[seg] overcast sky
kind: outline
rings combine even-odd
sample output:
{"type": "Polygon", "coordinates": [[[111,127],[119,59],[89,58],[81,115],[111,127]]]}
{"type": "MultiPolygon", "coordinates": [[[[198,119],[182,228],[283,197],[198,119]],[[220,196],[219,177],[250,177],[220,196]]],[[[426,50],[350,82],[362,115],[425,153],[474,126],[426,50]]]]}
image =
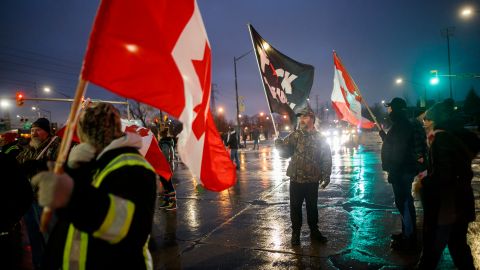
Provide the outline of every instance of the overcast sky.
{"type": "MultiPolygon", "coordinates": [[[[448,80],[444,79],[435,87],[428,85],[430,70],[439,70],[439,74],[448,74],[446,39],[441,34],[441,29],[451,26],[455,27],[454,35],[450,40],[452,74],[480,73],[480,12],[475,19],[465,20],[459,17],[459,9],[468,2],[452,0],[309,0],[244,0],[240,1],[220,0],[197,0],[200,8],[212,48],[213,59],[212,82],[217,85],[216,106],[224,106],[229,119],[233,119],[235,112],[233,59],[253,49],[246,23],[251,23],[263,38],[281,52],[298,61],[315,66],[315,77],[310,97],[314,107],[317,94],[321,105],[329,101],[333,83],[333,66],[332,51],[336,50],[369,104],[390,99],[395,96],[407,96],[412,106],[424,88],[408,82],[402,86],[395,85],[394,78],[401,76],[420,85],[426,84],[428,98],[446,98],[449,94],[448,80]]],[[[0,5],[0,96],[13,96],[16,90],[22,88],[28,96],[34,96],[36,87],[38,96],[47,96],[40,90],[47,85],[67,95],[73,95],[83,55],[99,1],[83,0],[1,0],[0,5]]],[[[250,53],[237,63],[239,95],[244,96],[247,115],[252,115],[262,111],[267,112],[267,106],[254,54],[250,53]]],[[[453,79],[453,91],[455,100],[463,100],[470,86],[480,90],[480,79],[453,79]]],[[[64,122],[70,107],[66,104],[39,103],[40,107],[52,112],[54,121],[64,122]]],[[[94,98],[117,98],[105,90],[94,86],[87,89],[87,96],[94,98]]],[[[21,108],[11,107],[11,115],[30,115],[30,105],[21,108]]],[[[474,3],[480,8],[479,0],[474,3]]]]}

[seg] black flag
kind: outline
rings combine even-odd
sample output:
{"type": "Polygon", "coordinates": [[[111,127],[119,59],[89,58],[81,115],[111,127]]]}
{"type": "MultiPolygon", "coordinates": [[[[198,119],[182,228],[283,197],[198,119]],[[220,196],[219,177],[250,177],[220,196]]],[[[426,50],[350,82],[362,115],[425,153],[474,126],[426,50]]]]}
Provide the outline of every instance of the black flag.
{"type": "Polygon", "coordinates": [[[310,93],[313,82],[314,71],[314,67],[310,65],[300,63],[283,54],[274,48],[263,39],[249,23],[249,28],[255,53],[257,58],[257,62],[271,112],[282,114],[288,114],[293,123],[297,122],[295,115],[307,106],[307,99],[310,93]]]}

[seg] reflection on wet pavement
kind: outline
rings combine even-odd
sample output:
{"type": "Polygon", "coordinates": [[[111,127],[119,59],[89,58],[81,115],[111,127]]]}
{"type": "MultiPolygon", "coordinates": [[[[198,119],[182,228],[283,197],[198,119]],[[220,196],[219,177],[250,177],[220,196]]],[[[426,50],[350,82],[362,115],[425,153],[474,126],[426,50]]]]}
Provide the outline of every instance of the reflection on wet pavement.
{"type": "MultiPolygon", "coordinates": [[[[353,147],[333,146],[333,171],[330,185],[324,190],[319,190],[319,228],[329,240],[327,244],[311,243],[305,212],[300,247],[292,248],[290,244],[289,181],[285,174],[289,160],[281,159],[275,149],[263,143],[260,150],[240,150],[241,168],[236,186],[219,193],[210,192],[199,187],[186,168],[181,164],[176,168],[174,181],[177,191],[177,211],[156,210],[151,246],[155,269],[344,269],[404,269],[413,266],[418,259],[419,251],[395,252],[389,249],[390,234],[401,230],[399,215],[394,206],[391,187],[386,180],[386,174],[382,171],[379,157],[380,141],[377,134],[364,134],[364,146],[353,147]]],[[[449,256],[443,256],[441,263],[441,269],[452,269],[453,265],[449,256]]],[[[479,165],[477,162],[475,181],[478,210],[479,206],[479,165]]],[[[421,228],[422,210],[418,209],[418,227],[421,228]]],[[[471,235],[480,233],[480,229],[474,226],[471,235]]],[[[473,242],[480,242],[477,237],[470,237],[473,242]]]]}

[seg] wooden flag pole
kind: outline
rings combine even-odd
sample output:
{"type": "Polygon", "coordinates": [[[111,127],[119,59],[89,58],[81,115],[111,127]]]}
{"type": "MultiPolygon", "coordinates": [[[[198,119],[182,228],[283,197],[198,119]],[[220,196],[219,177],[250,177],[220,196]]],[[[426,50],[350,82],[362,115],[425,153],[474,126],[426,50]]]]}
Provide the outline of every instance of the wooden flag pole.
{"type": "MultiPolygon", "coordinates": [[[[59,174],[63,173],[63,166],[66,160],[70,148],[74,130],[80,113],[82,99],[86,91],[87,85],[87,81],[83,80],[81,76],[80,77],[77,86],[75,96],[73,101],[71,107],[70,113],[67,121],[65,133],[63,138],[61,142],[59,152],[55,163],[54,170],[54,174],[59,174]]],[[[53,210],[49,207],[45,207],[42,214],[41,218],[40,229],[41,232],[46,232],[51,219],[53,214],[53,210]]]]}
{"type": "Polygon", "coordinates": [[[373,119],[375,123],[379,130],[383,130],[382,128],[379,124],[375,116],[369,107],[369,105],[367,104],[360,91],[354,80],[352,78],[352,81],[355,87],[355,91],[357,92],[361,99],[361,102],[364,104],[368,111],[370,115],[373,119]]]}
{"type": "MultiPolygon", "coordinates": [[[[379,124],[375,116],[364,99],[358,87],[353,79],[349,74],[348,75],[353,83],[356,91],[361,99],[361,102],[364,104],[373,120],[374,120],[375,124],[378,128],[379,130],[383,130],[381,126],[379,124]]],[[[339,59],[343,67],[343,63],[342,63],[340,58],[336,52],[335,53],[335,50],[333,51],[337,58],[339,59]]]]}

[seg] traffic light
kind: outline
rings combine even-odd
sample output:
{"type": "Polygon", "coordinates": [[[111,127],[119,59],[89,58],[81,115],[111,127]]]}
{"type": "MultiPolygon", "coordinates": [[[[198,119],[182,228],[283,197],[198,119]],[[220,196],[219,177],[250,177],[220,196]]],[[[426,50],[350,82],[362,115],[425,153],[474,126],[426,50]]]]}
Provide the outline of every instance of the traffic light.
{"type": "Polygon", "coordinates": [[[17,92],[16,95],[16,100],[17,106],[23,106],[24,102],[24,97],[23,93],[19,92],[17,92]]]}
{"type": "Polygon", "coordinates": [[[431,74],[435,74],[430,78],[430,84],[433,85],[437,85],[439,83],[438,72],[437,70],[433,70],[432,69],[431,74]]]}

